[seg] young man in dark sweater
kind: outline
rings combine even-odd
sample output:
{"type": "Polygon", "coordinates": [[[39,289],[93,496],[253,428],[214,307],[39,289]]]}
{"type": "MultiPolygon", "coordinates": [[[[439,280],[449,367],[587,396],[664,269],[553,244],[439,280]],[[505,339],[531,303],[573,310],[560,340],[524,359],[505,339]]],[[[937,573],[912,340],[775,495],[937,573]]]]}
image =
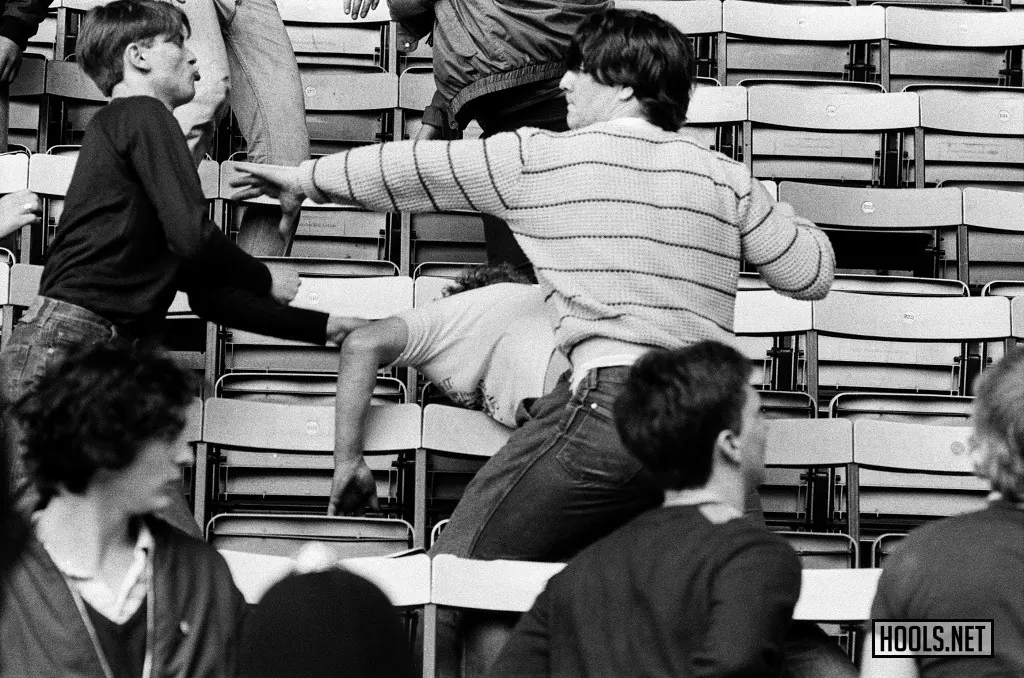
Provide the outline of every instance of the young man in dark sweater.
{"type": "Polygon", "coordinates": [[[492,669],[492,676],[604,676],[749,677],[778,675],[783,662],[783,643],[800,590],[800,563],[786,542],[743,515],[746,492],[763,480],[765,433],[758,394],[748,384],[749,362],[735,350],[714,342],[702,342],[683,349],[653,351],[636,363],[615,406],[616,424],[627,449],[639,458],[666,490],[662,508],[648,511],[582,551],[554,578],[523,618],[492,669]]]}
{"type": "MultiPolygon", "coordinates": [[[[89,11],[78,39],[78,60],[83,69],[112,101],[90,121],[56,233],[48,251],[39,295],[23,316],[0,356],[2,395],[7,402],[15,402],[70,346],[121,339],[146,342],[159,340],[166,312],[177,290],[187,291],[192,309],[207,320],[264,334],[319,343],[343,338],[342,319],[286,306],[299,289],[298,275],[276,273],[238,248],[209,219],[197,172],[172,111],[193,98],[198,75],[193,54],[183,45],[189,29],[184,13],[173,4],[151,0],[120,0],[89,11]]],[[[15,483],[26,476],[15,458],[15,483]]]]}

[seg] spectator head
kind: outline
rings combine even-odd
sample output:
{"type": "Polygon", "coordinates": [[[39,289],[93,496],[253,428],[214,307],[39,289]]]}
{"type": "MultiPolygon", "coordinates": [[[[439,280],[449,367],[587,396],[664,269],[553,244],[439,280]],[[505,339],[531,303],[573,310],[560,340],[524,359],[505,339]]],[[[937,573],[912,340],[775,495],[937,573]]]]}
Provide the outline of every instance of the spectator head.
{"type": "Polygon", "coordinates": [[[479,266],[462,272],[453,283],[444,288],[443,294],[446,297],[495,284],[502,283],[531,284],[530,279],[524,274],[518,271],[507,262],[492,266],[479,266]]]}
{"type": "Polygon", "coordinates": [[[666,490],[695,489],[705,487],[714,475],[730,474],[746,483],[756,485],[763,481],[764,466],[765,426],[760,411],[760,398],[748,383],[751,368],[748,360],[734,349],[719,343],[707,341],[676,350],[654,350],[645,355],[633,366],[624,391],[615,403],[614,414],[620,436],[626,448],[644,463],[666,490]]]}
{"type": "Polygon", "coordinates": [[[80,31],[76,53],[78,62],[86,74],[94,81],[105,96],[111,96],[116,85],[126,80],[126,73],[137,75],[147,83],[146,91],[137,93],[150,93],[174,107],[191,101],[195,93],[194,82],[199,78],[194,66],[196,57],[183,45],[190,32],[189,21],[176,3],[157,0],[116,0],[107,4],[95,7],[87,12],[80,31]]]}
{"type": "Polygon", "coordinates": [[[1024,389],[1024,349],[1018,348],[1009,352],[997,363],[982,374],[977,386],[973,412],[972,452],[977,475],[988,480],[995,491],[1011,502],[1024,502],[1024,389]]]}
{"type": "Polygon", "coordinates": [[[182,436],[196,390],[193,378],[165,354],[155,349],[121,343],[84,345],[71,349],[65,359],[46,371],[33,389],[12,405],[12,414],[20,429],[26,462],[44,501],[58,493],[86,494],[102,490],[130,515],[141,515],[166,508],[172,491],[180,491],[181,467],[191,461],[191,451],[182,436]]]}
{"type": "Polygon", "coordinates": [[[687,36],[662,18],[643,11],[611,9],[591,16],[583,22],[569,45],[566,59],[568,71],[562,81],[568,104],[567,123],[573,129],[637,113],[662,129],[675,132],[684,124],[689,103],[695,63],[691,44],[687,36]]]}

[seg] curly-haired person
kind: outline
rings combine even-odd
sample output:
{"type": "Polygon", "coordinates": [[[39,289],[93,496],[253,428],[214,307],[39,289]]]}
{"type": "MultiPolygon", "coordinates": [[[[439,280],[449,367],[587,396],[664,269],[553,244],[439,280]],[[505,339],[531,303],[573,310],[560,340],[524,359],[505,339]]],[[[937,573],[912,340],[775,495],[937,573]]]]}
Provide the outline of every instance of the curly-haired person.
{"type": "Polygon", "coordinates": [[[972,453],[976,475],[989,481],[992,491],[984,509],[930,523],[913,531],[885,562],[872,609],[872,620],[993,620],[990,656],[873,657],[871,636],[864,641],[862,676],[873,678],[942,678],[1007,677],[1024,675],[1024,388],[1024,349],[1017,348],[984,373],[977,386],[973,414],[972,453]]]}
{"type": "Polygon", "coordinates": [[[236,639],[246,606],[223,559],[209,544],[187,535],[155,517],[180,492],[181,468],[192,459],[183,435],[194,391],[193,379],[167,356],[155,350],[121,343],[79,347],[40,378],[37,388],[12,404],[12,414],[23,432],[26,460],[43,502],[32,518],[31,537],[4,579],[0,623],[0,676],[55,676],[104,677],[134,675],[216,677],[233,675],[236,639]]]}

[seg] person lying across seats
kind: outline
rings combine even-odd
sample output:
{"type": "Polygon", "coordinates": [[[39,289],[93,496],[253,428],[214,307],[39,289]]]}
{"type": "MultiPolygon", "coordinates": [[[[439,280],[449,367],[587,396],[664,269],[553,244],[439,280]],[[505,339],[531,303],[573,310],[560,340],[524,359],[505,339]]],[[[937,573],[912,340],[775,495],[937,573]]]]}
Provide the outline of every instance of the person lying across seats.
{"type": "MultiPolygon", "coordinates": [[[[928,656],[874,657],[870,632],[863,645],[862,678],[959,678],[1024,676],[1024,349],[1016,348],[980,376],[973,407],[971,449],[976,474],[990,483],[992,491],[984,509],[936,521],[913,530],[885,561],[872,608],[872,620],[992,621],[987,647],[983,648],[981,631],[969,630],[968,642],[989,656],[928,656]]],[[[949,629],[936,638],[930,630],[931,644],[955,646],[949,629]]]]}
{"type": "Polygon", "coordinates": [[[734,349],[715,342],[702,342],[683,349],[651,351],[634,365],[615,407],[616,425],[627,449],[643,463],[666,491],[662,506],[643,514],[580,552],[554,577],[520,621],[489,674],[497,678],[552,676],[563,678],[615,676],[674,676],[679,677],[778,676],[783,663],[783,643],[800,590],[802,568],[793,549],[783,539],[744,515],[746,493],[763,482],[766,429],[757,392],[749,386],[750,362],[734,349]]]}
{"type": "Polygon", "coordinates": [[[413,367],[458,405],[480,409],[505,426],[517,427],[525,404],[550,391],[558,377],[568,368],[568,360],[557,349],[541,290],[509,265],[485,266],[467,271],[445,290],[445,298],[356,329],[347,335],[341,346],[337,401],[335,469],[328,513],[332,515],[359,509],[368,503],[378,511],[375,482],[362,454],[363,431],[378,368],[384,366],[413,367]]]}
{"type": "Polygon", "coordinates": [[[111,100],[89,123],[53,241],[49,245],[38,297],[23,315],[0,355],[0,381],[5,399],[12,402],[30,388],[35,378],[74,344],[126,337],[141,341],[158,341],[176,289],[188,292],[191,309],[202,318],[240,329],[322,344],[345,334],[338,318],[284,305],[296,295],[300,282],[297,274],[274,271],[239,248],[211,221],[194,164],[172,110],[192,99],[198,74],[194,57],[183,44],[190,30],[184,14],[175,4],[153,0],[118,0],[88,11],[78,37],[78,63],[111,100]]]}
{"type": "Polygon", "coordinates": [[[153,515],[167,508],[181,492],[182,468],[192,463],[193,453],[183,435],[196,387],[191,375],[160,351],[127,343],[81,345],[39,378],[35,389],[11,405],[13,417],[23,432],[26,459],[42,500],[31,521],[31,535],[21,556],[11,565],[4,576],[0,620],[0,676],[30,676],[173,676],[183,678],[227,678],[233,675],[236,643],[246,607],[222,556],[205,541],[187,535],[153,515]]]}

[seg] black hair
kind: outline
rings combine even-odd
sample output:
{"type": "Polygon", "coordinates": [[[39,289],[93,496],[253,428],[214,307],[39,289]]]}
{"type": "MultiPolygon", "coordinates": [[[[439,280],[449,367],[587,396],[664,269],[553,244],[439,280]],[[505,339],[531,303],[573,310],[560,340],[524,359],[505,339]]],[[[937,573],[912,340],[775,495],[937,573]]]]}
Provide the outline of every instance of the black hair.
{"type": "Polygon", "coordinates": [[[147,443],[158,440],[173,441],[186,425],[188,408],[196,396],[196,384],[193,377],[164,352],[153,346],[141,346],[126,342],[81,345],[71,349],[64,359],[47,370],[32,389],[12,405],[12,416],[19,425],[26,462],[45,501],[61,486],[74,493],[83,492],[98,469],[122,469],[130,464],[147,443]]]}
{"type": "Polygon", "coordinates": [[[669,131],[677,131],[685,122],[695,68],[695,59],[689,38],[673,25],[656,15],[644,11],[611,9],[591,16],[582,23],[569,45],[566,60],[568,69],[585,73],[603,85],[631,87],[636,98],[643,107],[649,122],[669,131]]]}
{"type": "Polygon", "coordinates": [[[155,38],[163,37],[171,41],[182,41],[190,32],[190,26],[186,15],[175,3],[158,0],[116,0],[107,4],[94,7],[86,13],[77,42],[76,56],[81,68],[93,80],[104,95],[110,97],[114,86],[124,79],[124,53],[130,43],[150,44],[155,38]]]}
{"type": "Polygon", "coordinates": [[[494,284],[503,283],[531,284],[530,278],[507,263],[503,263],[491,266],[485,265],[469,269],[459,274],[455,281],[442,290],[445,297],[494,284]]]}
{"type": "Polygon", "coordinates": [[[647,466],[660,484],[667,489],[682,489],[700,487],[706,484],[712,471],[716,438],[724,429],[740,433],[751,367],[749,361],[735,349],[716,342],[707,341],[677,350],[654,350],[644,355],[633,367],[624,390],[615,403],[614,412],[619,434],[626,448],[647,466]]]}

